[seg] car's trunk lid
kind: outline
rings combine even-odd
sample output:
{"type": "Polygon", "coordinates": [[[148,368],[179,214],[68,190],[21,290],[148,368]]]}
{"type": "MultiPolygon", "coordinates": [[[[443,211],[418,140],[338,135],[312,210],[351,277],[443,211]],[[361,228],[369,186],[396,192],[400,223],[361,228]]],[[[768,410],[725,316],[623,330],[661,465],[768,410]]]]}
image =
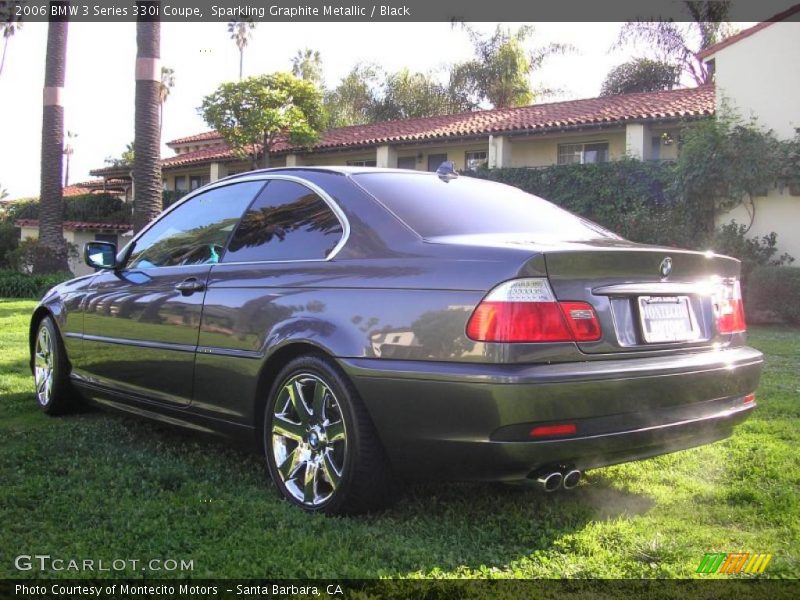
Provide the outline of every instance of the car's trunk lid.
{"type": "Polygon", "coordinates": [[[730,336],[719,336],[715,330],[712,281],[739,277],[740,263],[735,259],[717,254],[638,244],[621,239],[604,239],[576,242],[557,240],[557,233],[550,239],[531,240],[522,235],[495,235],[443,236],[426,240],[435,243],[514,249],[522,259],[516,277],[537,277],[545,270],[556,298],[560,301],[588,302],[595,310],[602,329],[602,338],[595,342],[578,342],[581,352],[589,354],[675,350],[704,347],[730,340],[730,336]]]}
{"type": "Polygon", "coordinates": [[[603,336],[599,341],[578,344],[582,351],[589,353],[609,353],[703,346],[720,341],[715,329],[712,281],[739,276],[739,261],[715,254],[656,247],[632,245],[624,248],[595,247],[590,249],[567,248],[543,252],[550,285],[559,300],[576,300],[588,302],[594,307],[601,324],[603,336]]]}

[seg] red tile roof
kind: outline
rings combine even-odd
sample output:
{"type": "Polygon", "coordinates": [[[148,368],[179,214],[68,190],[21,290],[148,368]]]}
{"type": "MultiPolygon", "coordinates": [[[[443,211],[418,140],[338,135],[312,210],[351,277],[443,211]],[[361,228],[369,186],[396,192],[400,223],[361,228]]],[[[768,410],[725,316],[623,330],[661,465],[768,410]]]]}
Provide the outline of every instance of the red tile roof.
{"type": "MultiPolygon", "coordinates": [[[[539,104],[515,108],[477,111],[441,116],[392,121],[333,129],[323,132],[321,139],[309,150],[356,148],[388,143],[402,143],[475,137],[493,134],[555,131],[576,127],[611,125],[634,121],[692,118],[714,115],[715,93],[712,85],[668,91],[639,93],[539,104]]],[[[169,145],[181,144],[188,140],[197,141],[220,140],[216,144],[162,160],[163,167],[177,167],[217,160],[229,160],[233,158],[231,150],[216,132],[206,132],[198,135],[171,141],[169,145]]],[[[271,151],[277,154],[308,149],[295,147],[287,142],[279,142],[271,151]]]]}
{"type": "Polygon", "coordinates": [[[216,131],[210,131],[202,133],[177,139],[167,142],[167,146],[190,144],[188,143],[211,140],[219,139],[219,136],[216,131]]]}
{"type": "Polygon", "coordinates": [[[74,184],[63,188],[63,197],[68,197],[89,194],[92,190],[82,184],[74,184]]]}
{"type": "Polygon", "coordinates": [[[718,43],[702,51],[697,54],[698,58],[705,59],[723,49],[766,28],[776,22],[784,21],[794,14],[800,13],[800,4],[797,4],[780,13],[777,14],[765,21],[753,26],[725,39],[718,43]]]}
{"type": "MultiPolygon", "coordinates": [[[[184,153],[161,160],[162,167],[176,167],[217,160],[223,160],[230,159],[234,157],[233,153],[227,143],[220,141],[220,143],[205,147],[196,151],[184,153]]],[[[214,132],[219,140],[219,135],[214,132]]]]}
{"type": "MultiPolygon", "coordinates": [[[[72,221],[65,221],[63,224],[65,230],[74,231],[104,231],[125,232],[132,230],[132,225],[120,223],[104,223],[94,222],[72,221]]],[[[40,222],[36,219],[19,219],[14,222],[16,227],[38,227],[40,222]]]]}

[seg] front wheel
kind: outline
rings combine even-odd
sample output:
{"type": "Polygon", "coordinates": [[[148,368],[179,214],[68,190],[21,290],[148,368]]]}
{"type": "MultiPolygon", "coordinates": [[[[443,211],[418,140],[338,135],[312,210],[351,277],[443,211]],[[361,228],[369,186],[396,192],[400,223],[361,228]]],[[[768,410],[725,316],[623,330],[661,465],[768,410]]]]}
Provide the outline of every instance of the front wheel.
{"type": "Polygon", "coordinates": [[[330,514],[359,513],[382,507],[388,500],[389,472],[383,449],[375,433],[374,428],[353,386],[339,370],[327,360],[317,356],[306,356],[290,361],[276,379],[267,402],[264,423],[264,444],[268,470],[279,492],[284,498],[308,511],[330,514]]]}
{"type": "Polygon", "coordinates": [[[61,338],[52,318],[48,316],[43,318],[39,324],[34,344],[33,369],[37,403],[44,412],[51,415],[63,414],[74,408],[74,396],[70,386],[68,362],[61,338]]]}

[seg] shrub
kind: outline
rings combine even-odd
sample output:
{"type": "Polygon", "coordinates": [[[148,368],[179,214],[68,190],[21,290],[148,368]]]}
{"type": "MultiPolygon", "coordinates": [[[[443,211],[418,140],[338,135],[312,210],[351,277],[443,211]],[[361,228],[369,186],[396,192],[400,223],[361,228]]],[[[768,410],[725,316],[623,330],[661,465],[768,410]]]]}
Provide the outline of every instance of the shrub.
{"type": "MultiPolygon", "coordinates": [[[[131,207],[118,198],[107,194],[87,194],[64,198],[64,221],[82,221],[108,223],[132,223],[131,207]]],[[[10,209],[6,219],[12,222],[17,219],[39,219],[39,203],[38,199],[15,203],[10,209]]]]}
{"type": "Polygon", "coordinates": [[[61,273],[42,275],[33,275],[10,271],[0,271],[0,297],[9,298],[33,298],[38,299],[42,297],[47,290],[56,285],[73,277],[68,273],[61,273]]]}
{"type": "Polygon", "coordinates": [[[162,210],[167,208],[176,202],[188,193],[187,191],[162,190],[162,210]]]}
{"type": "Polygon", "coordinates": [[[7,257],[8,254],[17,248],[19,241],[18,231],[12,222],[0,220],[0,269],[5,269],[10,268],[7,257]]]}
{"type": "Polygon", "coordinates": [[[767,266],[755,268],[751,273],[749,281],[745,289],[745,304],[748,320],[755,323],[780,320],[800,326],[800,268],[783,266],[767,266]]]}
{"type": "Polygon", "coordinates": [[[751,273],[755,268],[763,266],[776,266],[787,265],[793,262],[794,258],[785,253],[777,257],[777,234],[772,232],[759,238],[755,236],[747,238],[747,226],[738,224],[735,220],[718,228],[709,241],[708,246],[718,253],[733,256],[742,261],[742,282],[747,282],[751,273]]]}
{"type": "Polygon", "coordinates": [[[540,168],[523,168],[481,169],[470,175],[505,183],[542,197],[572,212],[592,220],[632,241],[673,246],[691,246],[699,229],[688,217],[684,205],[670,190],[675,177],[675,164],[666,162],[645,162],[627,158],[618,161],[591,164],[557,165],[540,168]]]}
{"type": "MultiPolygon", "coordinates": [[[[54,252],[49,248],[41,244],[38,239],[26,238],[13,250],[6,254],[6,261],[11,268],[23,274],[46,274],[58,272],[61,264],[54,252]]],[[[68,260],[72,260],[78,257],[78,248],[73,244],[67,243],[68,260]]]]}

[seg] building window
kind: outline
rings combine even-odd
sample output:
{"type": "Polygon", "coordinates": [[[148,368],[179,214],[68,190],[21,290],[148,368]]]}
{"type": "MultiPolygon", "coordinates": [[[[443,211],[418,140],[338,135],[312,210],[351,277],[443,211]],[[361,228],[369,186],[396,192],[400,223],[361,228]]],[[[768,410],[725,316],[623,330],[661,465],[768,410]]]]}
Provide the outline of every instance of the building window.
{"type": "Polygon", "coordinates": [[[175,191],[187,191],[187,183],[186,176],[175,176],[175,191]]]}
{"type": "Polygon", "coordinates": [[[193,190],[198,188],[205,184],[206,182],[204,177],[197,175],[199,176],[190,176],[189,181],[189,190],[193,190]]]}
{"type": "Polygon", "coordinates": [[[416,169],[416,157],[412,156],[408,156],[404,157],[398,157],[397,162],[397,167],[403,169],[408,169],[412,170],[416,169]]]}
{"type": "Polygon", "coordinates": [[[609,158],[609,146],[607,142],[599,142],[595,143],[563,144],[558,145],[558,164],[584,164],[604,162],[608,162],[609,158]]]}
{"type": "Polygon", "coordinates": [[[439,167],[442,163],[447,161],[448,157],[446,153],[439,154],[428,154],[428,165],[427,170],[431,172],[435,172],[439,167]]]}
{"type": "Polygon", "coordinates": [[[371,167],[376,167],[377,165],[376,160],[350,160],[346,162],[347,166],[371,167]]]}
{"type": "Polygon", "coordinates": [[[465,170],[475,170],[486,166],[488,162],[488,153],[485,151],[474,151],[465,153],[465,170]]]}
{"type": "Polygon", "coordinates": [[[117,234],[96,233],[94,237],[95,241],[109,242],[110,243],[117,244],[117,234]]]}

